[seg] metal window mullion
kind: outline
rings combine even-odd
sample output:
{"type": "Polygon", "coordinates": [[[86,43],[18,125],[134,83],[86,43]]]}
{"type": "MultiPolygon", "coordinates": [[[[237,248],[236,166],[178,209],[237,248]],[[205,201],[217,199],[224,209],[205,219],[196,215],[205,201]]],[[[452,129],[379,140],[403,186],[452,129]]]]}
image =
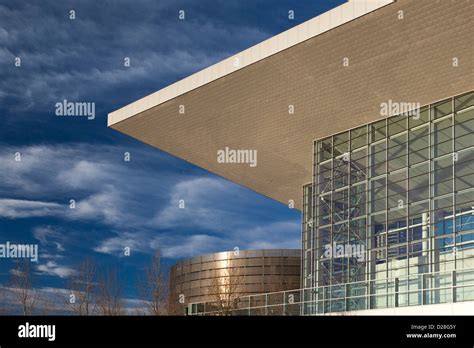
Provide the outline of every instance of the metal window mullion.
{"type": "Polygon", "coordinates": [[[457,249],[456,226],[456,208],[455,195],[456,191],[455,180],[455,163],[454,159],[455,153],[455,135],[456,137],[455,130],[455,111],[454,98],[455,97],[451,98],[452,114],[451,121],[452,131],[451,133],[452,137],[451,142],[452,140],[452,152],[451,156],[452,164],[452,210],[452,228],[453,242],[455,250],[454,255],[454,268],[456,271],[457,267],[458,255],[457,256],[458,247],[457,249]]]}
{"type": "MultiPolygon", "coordinates": [[[[389,131],[388,118],[386,118],[385,121],[386,132],[385,161],[385,198],[384,196],[385,202],[385,251],[386,273],[386,277],[387,279],[389,274],[388,243],[388,179],[389,175],[388,168],[388,164],[389,140],[389,131]]],[[[388,302],[388,295],[387,300],[388,302]]]]}
{"type": "Polygon", "coordinates": [[[414,116],[408,116],[406,120],[406,124],[407,134],[406,138],[405,171],[405,194],[404,199],[405,219],[406,223],[405,232],[406,264],[406,271],[408,275],[410,268],[409,255],[409,246],[408,242],[409,238],[409,197],[409,168],[410,164],[409,159],[409,154],[410,132],[409,119],[414,116]]]}
{"type": "MultiPolygon", "coordinates": [[[[348,158],[347,169],[347,182],[348,184],[346,201],[347,221],[347,242],[350,246],[351,243],[350,238],[350,230],[351,212],[350,208],[351,208],[350,200],[351,194],[351,183],[352,185],[351,176],[351,161],[352,139],[352,133],[350,130],[348,133],[348,153],[347,160],[348,158]]],[[[350,275],[351,267],[351,263],[349,262],[349,258],[347,258],[347,270],[344,271],[347,273],[347,278],[345,278],[349,283],[351,280],[350,275]]]]}

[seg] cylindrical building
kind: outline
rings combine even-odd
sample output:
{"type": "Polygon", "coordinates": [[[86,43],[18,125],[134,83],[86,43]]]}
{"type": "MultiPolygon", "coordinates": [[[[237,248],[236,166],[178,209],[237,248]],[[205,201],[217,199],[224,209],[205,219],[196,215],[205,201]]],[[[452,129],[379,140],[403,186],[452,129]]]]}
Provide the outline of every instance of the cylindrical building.
{"type": "Polygon", "coordinates": [[[240,250],[210,254],[186,259],[178,262],[170,270],[170,294],[169,301],[171,314],[184,314],[188,303],[204,302],[214,302],[223,307],[230,306],[230,302],[234,301],[241,296],[296,289],[300,287],[300,277],[301,249],[270,249],[268,250],[250,250],[244,251],[240,250]]]}

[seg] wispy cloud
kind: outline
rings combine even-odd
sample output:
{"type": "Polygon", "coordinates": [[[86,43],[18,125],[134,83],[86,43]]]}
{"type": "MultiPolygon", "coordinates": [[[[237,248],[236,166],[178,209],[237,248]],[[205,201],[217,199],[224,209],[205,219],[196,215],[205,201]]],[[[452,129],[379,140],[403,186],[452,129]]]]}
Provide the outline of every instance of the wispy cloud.
{"type": "Polygon", "coordinates": [[[169,202],[165,208],[158,212],[152,221],[152,224],[157,227],[166,228],[176,227],[189,228],[194,227],[222,233],[234,230],[240,226],[245,226],[249,223],[243,218],[243,212],[255,209],[255,204],[249,196],[245,196],[237,185],[218,178],[193,178],[193,179],[182,181],[176,184],[171,190],[169,202]],[[236,202],[240,203],[240,207],[236,202]]]}
{"type": "MultiPolygon", "coordinates": [[[[39,218],[53,218],[57,221],[91,223],[106,226],[110,231],[105,235],[97,235],[95,245],[89,246],[96,252],[118,256],[123,255],[124,247],[130,247],[133,253],[150,253],[157,248],[162,249],[164,256],[172,258],[196,255],[203,253],[241,248],[282,247],[299,247],[299,221],[279,220],[268,223],[268,219],[275,219],[273,212],[267,214],[261,211],[261,203],[257,195],[221,178],[187,175],[177,175],[162,165],[159,169],[146,164],[161,157],[153,151],[149,153],[132,152],[132,160],[129,164],[123,161],[123,152],[130,149],[104,145],[98,153],[93,146],[85,144],[71,144],[67,146],[40,146],[20,147],[4,146],[0,151],[0,158],[5,168],[0,172],[0,217],[10,219],[39,218]],[[21,153],[21,162],[16,162],[13,155],[16,151],[21,153]],[[73,210],[69,204],[72,198],[76,202],[73,210]],[[1,197],[15,192],[16,197],[1,197]]],[[[53,245],[43,255],[59,255],[67,240],[57,239],[58,233],[51,228],[41,225],[33,232],[35,238],[47,244],[49,237],[53,245]]],[[[79,237],[66,230],[63,234],[75,239],[79,237]]]]}
{"type": "MultiPolygon", "coordinates": [[[[192,15],[197,3],[182,0],[180,6],[188,11],[189,15],[186,21],[177,20],[177,4],[144,0],[134,4],[120,0],[111,5],[103,6],[102,2],[88,1],[69,3],[48,1],[48,11],[43,10],[44,5],[32,2],[6,6],[0,4],[0,61],[5,68],[0,83],[0,102],[13,110],[29,110],[53,112],[54,103],[65,98],[69,100],[90,100],[102,104],[111,98],[106,97],[115,86],[127,87],[129,91],[137,90],[136,84],[158,88],[157,81],[172,81],[210,65],[231,54],[230,47],[244,48],[269,36],[259,28],[232,24],[220,25],[203,17],[203,13],[198,17],[192,15]],[[17,56],[22,59],[22,67],[14,67],[14,60],[17,56]],[[76,12],[76,20],[70,20],[68,12],[73,8],[76,12]],[[123,65],[125,56],[130,58],[131,66],[127,68],[123,65]],[[161,39],[155,40],[158,32],[161,39]]],[[[208,16],[212,16],[213,6],[206,6],[209,10],[208,16]]]]}
{"type": "Polygon", "coordinates": [[[59,204],[50,202],[36,201],[13,199],[0,199],[0,217],[7,218],[15,219],[20,218],[37,217],[52,216],[56,215],[62,212],[64,208],[59,204]]]}
{"type": "Polygon", "coordinates": [[[41,274],[47,275],[50,276],[56,276],[62,278],[66,278],[73,274],[75,272],[74,269],[69,267],[60,265],[55,262],[50,260],[43,264],[38,265],[36,269],[41,274]]]}
{"type": "Polygon", "coordinates": [[[65,251],[62,241],[66,239],[66,236],[58,230],[50,226],[38,226],[33,229],[33,237],[40,241],[40,243],[44,246],[54,245],[56,249],[55,252],[61,252],[65,251]]]}
{"type": "Polygon", "coordinates": [[[93,145],[79,143],[75,144],[51,146],[3,146],[0,150],[0,160],[2,167],[0,174],[0,217],[12,219],[35,217],[55,217],[67,220],[86,221],[95,221],[112,226],[130,226],[143,225],[150,217],[143,219],[143,214],[153,214],[153,207],[148,207],[146,201],[156,199],[168,190],[169,184],[180,179],[179,175],[172,175],[164,170],[159,177],[149,175],[150,168],[142,165],[140,161],[142,157],[156,161],[162,157],[159,153],[149,152],[116,146],[102,146],[99,153],[93,145]],[[131,151],[134,159],[129,164],[123,161],[124,151],[131,151]],[[22,161],[16,161],[15,154],[20,154],[22,161]],[[147,187],[153,187],[154,191],[150,192],[147,187]],[[76,204],[70,205],[71,199],[76,204]]]}

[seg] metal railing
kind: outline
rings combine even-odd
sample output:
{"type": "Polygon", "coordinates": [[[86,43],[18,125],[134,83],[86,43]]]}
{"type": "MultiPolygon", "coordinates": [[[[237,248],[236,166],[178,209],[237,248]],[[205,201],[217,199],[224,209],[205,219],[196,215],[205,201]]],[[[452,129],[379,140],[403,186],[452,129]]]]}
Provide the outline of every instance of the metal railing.
{"type": "MultiPolygon", "coordinates": [[[[330,313],[336,313],[343,314],[350,311],[400,307],[470,301],[474,301],[474,268],[463,269],[419,274],[333,285],[245,296],[236,298],[232,309],[226,309],[226,315],[322,315],[330,313]]],[[[193,315],[222,315],[223,311],[218,309],[212,302],[191,303],[188,314],[193,315]]]]}

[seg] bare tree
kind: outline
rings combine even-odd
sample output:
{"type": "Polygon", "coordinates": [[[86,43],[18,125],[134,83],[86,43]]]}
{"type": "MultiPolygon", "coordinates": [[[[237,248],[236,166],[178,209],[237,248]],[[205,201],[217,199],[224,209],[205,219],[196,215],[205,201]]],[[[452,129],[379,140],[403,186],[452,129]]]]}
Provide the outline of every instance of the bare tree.
{"type": "Polygon", "coordinates": [[[233,310],[238,309],[238,302],[242,285],[244,279],[239,269],[235,268],[228,268],[223,270],[219,271],[218,277],[214,277],[209,288],[208,288],[211,305],[217,315],[231,315],[233,310]]]}
{"type": "Polygon", "coordinates": [[[0,315],[5,315],[10,314],[8,308],[9,299],[8,294],[8,289],[2,286],[0,286],[0,315]]]}
{"type": "Polygon", "coordinates": [[[138,314],[153,315],[165,315],[168,311],[167,304],[168,292],[166,278],[161,266],[161,254],[159,250],[153,255],[150,265],[145,267],[144,274],[144,278],[138,282],[138,289],[140,296],[143,300],[142,302],[143,310],[138,314]]]}
{"type": "Polygon", "coordinates": [[[96,299],[97,284],[96,283],[96,267],[94,262],[90,259],[86,259],[83,263],[80,264],[77,271],[69,277],[68,285],[70,293],[66,301],[70,310],[73,314],[86,316],[96,314],[97,310],[96,299]]]}
{"type": "Polygon", "coordinates": [[[59,309],[58,304],[52,299],[50,294],[47,293],[49,292],[43,292],[42,290],[42,293],[37,293],[37,313],[41,315],[52,315],[56,313],[59,309]]]}
{"type": "Polygon", "coordinates": [[[108,269],[100,276],[98,288],[98,314],[101,315],[113,316],[118,315],[123,315],[125,312],[123,305],[122,294],[122,290],[117,270],[115,269],[112,270],[108,269]]]}
{"type": "Polygon", "coordinates": [[[36,294],[33,288],[33,276],[31,268],[31,264],[30,260],[26,259],[22,259],[17,261],[15,267],[11,273],[11,285],[13,298],[17,303],[20,307],[22,315],[33,315],[37,304],[36,294]]]}

